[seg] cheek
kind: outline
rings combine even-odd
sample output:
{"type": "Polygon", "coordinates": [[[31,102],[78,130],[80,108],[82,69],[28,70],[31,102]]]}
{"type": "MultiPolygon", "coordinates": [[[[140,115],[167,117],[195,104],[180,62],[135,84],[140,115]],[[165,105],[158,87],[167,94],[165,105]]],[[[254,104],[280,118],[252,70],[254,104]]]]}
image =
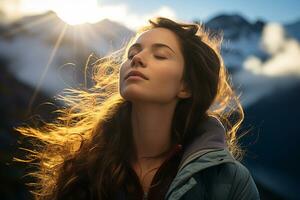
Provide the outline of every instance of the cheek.
{"type": "Polygon", "coordinates": [[[126,62],[121,64],[120,66],[119,73],[119,84],[122,84],[123,82],[124,77],[126,76],[126,72],[128,72],[129,64],[128,66],[127,60],[126,62]]]}
{"type": "Polygon", "coordinates": [[[171,63],[163,67],[157,69],[156,73],[157,83],[161,86],[159,87],[163,87],[171,89],[173,88],[173,90],[177,88],[180,84],[180,82],[182,75],[183,71],[183,67],[177,63],[171,63]]]}
{"type": "Polygon", "coordinates": [[[126,74],[125,75],[126,71],[126,63],[122,63],[124,64],[121,64],[119,72],[119,90],[120,92],[123,86],[124,88],[123,84],[124,86],[124,81],[123,80],[126,74]]]}
{"type": "Polygon", "coordinates": [[[119,73],[119,79],[122,80],[120,79],[124,78],[126,69],[126,65],[127,61],[126,62],[121,64],[120,66],[119,73]]]}
{"type": "Polygon", "coordinates": [[[155,73],[155,78],[151,84],[148,91],[154,96],[152,97],[158,100],[156,101],[165,102],[169,102],[174,100],[174,99],[177,95],[180,89],[181,82],[180,82],[182,74],[182,66],[181,66],[177,63],[168,64],[170,65],[160,66],[162,68],[156,68],[153,71],[154,75],[155,73]]]}

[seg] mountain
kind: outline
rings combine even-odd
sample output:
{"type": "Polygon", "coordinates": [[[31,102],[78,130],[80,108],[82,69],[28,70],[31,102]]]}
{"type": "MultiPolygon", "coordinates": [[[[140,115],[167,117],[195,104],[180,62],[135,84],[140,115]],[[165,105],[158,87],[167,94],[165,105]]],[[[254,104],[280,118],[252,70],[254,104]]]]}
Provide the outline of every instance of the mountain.
{"type": "Polygon", "coordinates": [[[300,41],[300,19],[296,20],[295,22],[289,23],[285,25],[285,29],[287,30],[288,35],[292,37],[298,39],[296,40],[300,41]]]}
{"type": "MultiPolygon", "coordinates": [[[[21,136],[12,129],[25,123],[33,125],[32,121],[28,119],[31,116],[39,116],[46,121],[54,120],[53,112],[55,108],[48,105],[41,105],[46,102],[53,102],[50,97],[41,92],[36,97],[31,111],[28,109],[35,89],[21,82],[17,79],[7,69],[9,62],[6,58],[0,57],[0,108],[1,112],[0,129],[0,186],[1,184],[0,192],[2,200],[8,200],[17,199],[22,200],[29,199],[30,195],[25,185],[25,181],[29,180],[23,176],[28,168],[26,164],[17,163],[12,161],[13,157],[24,158],[24,151],[19,150],[19,143],[26,141],[20,137],[21,136]]],[[[29,142],[25,147],[31,148],[29,142]]]]}
{"type": "Polygon", "coordinates": [[[47,12],[47,13],[35,16],[29,16],[21,19],[2,29],[0,33],[0,55],[12,61],[10,64],[9,69],[12,74],[15,74],[18,79],[34,87],[41,83],[41,89],[50,95],[54,95],[61,91],[64,87],[78,87],[83,79],[83,74],[87,59],[89,55],[93,54],[95,59],[100,58],[110,53],[123,47],[125,43],[129,41],[129,38],[133,35],[132,31],[118,23],[105,19],[95,24],[85,24],[74,26],[69,26],[64,22],[53,12],[47,12]],[[51,54],[55,55],[51,61],[51,54]]]}
{"type": "Polygon", "coordinates": [[[216,16],[209,20],[205,23],[208,28],[219,31],[223,31],[224,33],[224,37],[231,40],[235,40],[239,39],[243,37],[249,37],[254,33],[261,33],[262,29],[265,24],[265,22],[261,21],[260,20],[252,24],[246,19],[242,16],[237,14],[228,15],[230,14],[222,14],[216,16]]]}
{"type": "Polygon", "coordinates": [[[21,36],[33,37],[44,40],[43,42],[53,45],[57,40],[65,27],[66,29],[61,44],[64,46],[71,46],[75,44],[83,45],[78,48],[90,48],[98,53],[102,53],[106,54],[110,48],[114,49],[118,48],[123,44],[124,40],[129,39],[133,34],[133,32],[124,26],[116,22],[110,21],[109,19],[105,19],[95,24],[87,23],[73,26],[69,25],[63,21],[53,11],[49,11],[43,14],[30,16],[26,16],[17,21],[16,21],[6,28],[10,30],[4,30],[4,34],[7,32],[14,37],[21,36]],[[109,43],[113,41],[113,45],[109,43]],[[95,47],[95,44],[100,45],[95,47]]]}
{"type": "Polygon", "coordinates": [[[259,20],[253,23],[249,22],[246,18],[238,14],[220,14],[213,17],[205,22],[205,26],[212,31],[223,34],[223,41],[221,50],[222,56],[223,54],[225,64],[229,70],[233,73],[241,68],[243,62],[249,55],[253,55],[263,59],[265,59],[267,55],[259,48],[259,45],[263,28],[266,22],[259,20]]]}
{"type": "MultiPolygon", "coordinates": [[[[64,88],[68,86],[74,87],[80,85],[83,79],[83,69],[90,54],[95,54],[99,58],[119,49],[125,45],[135,33],[119,23],[106,19],[94,24],[85,24],[74,26],[69,26],[58,17],[55,13],[50,11],[46,13],[38,15],[25,17],[7,26],[1,26],[0,31],[0,54],[13,61],[8,69],[20,80],[32,86],[35,86],[41,83],[41,88],[50,95],[56,94],[64,88]],[[50,60],[56,43],[59,47],[56,51],[53,60],[50,60]],[[41,77],[44,72],[46,77],[41,77]],[[61,40],[57,39],[62,35],[61,40]],[[28,48],[28,52],[23,50],[28,48]]],[[[263,28],[267,23],[261,20],[255,22],[251,22],[244,17],[238,14],[221,14],[213,17],[205,22],[206,27],[216,32],[223,31],[224,35],[221,51],[227,69],[233,74],[238,71],[243,67],[243,63],[250,55],[258,58],[263,61],[268,59],[269,56],[260,48],[260,41],[263,28]]],[[[298,21],[284,26],[289,34],[293,36],[297,35],[300,24],[298,21]]]]}
{"type": "Polygon", "coordinates": [[[261,99],[257,102],[245,109],[245,119],[243,123],[245,129],[251,128],[251,134],[243,138],[243,146],[247,146],[247,155],[245,161],[257,183],[261,186],[261,190],[267,189],[283,199],[300,199],[300,194],[299,192],[300,184],[299,180],[300,176],[300,153],[299,148],[300,137],[299,133],[300,93],[300,81],[289,88],[282,89],[278,88],[277,91],[261,99]]]}

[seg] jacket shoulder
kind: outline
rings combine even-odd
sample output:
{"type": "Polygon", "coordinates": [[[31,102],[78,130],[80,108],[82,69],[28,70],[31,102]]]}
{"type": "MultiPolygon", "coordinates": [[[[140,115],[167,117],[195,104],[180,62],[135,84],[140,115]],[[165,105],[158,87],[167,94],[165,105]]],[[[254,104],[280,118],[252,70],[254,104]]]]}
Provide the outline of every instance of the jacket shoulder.
{"type": "Polygon", "coordinates": [[[194,178],[197,183],[194,187],[183,196],[182,200],[205,199],[214,199],[219,200],[223,199],[242,200],[256,200],[260,199],[258,191],[255,183],[248,169],[242,164],[236,160],[233,162],[229,162],[223,163],[219,165],[213,166],[198,172],[191,177],[194,178]]]}

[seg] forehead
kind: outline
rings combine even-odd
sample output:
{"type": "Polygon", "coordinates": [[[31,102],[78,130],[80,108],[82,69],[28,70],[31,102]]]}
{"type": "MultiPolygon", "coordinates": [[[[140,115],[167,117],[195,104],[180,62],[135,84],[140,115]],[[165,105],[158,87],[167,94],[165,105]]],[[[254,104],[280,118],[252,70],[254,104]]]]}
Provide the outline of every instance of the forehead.
{"type": "Polygon", "coordinates": [[[174,50],[178,52],[180,51],[180,47],[178,39],[175,33],[174,34],[171,30],[164,28],[154,28],[141,33],[137,35],[137,37],[134,43],[140,43],[144,45],[150,45],[154,43],[161,43],[165,44],[169,46],[174,50]]]}

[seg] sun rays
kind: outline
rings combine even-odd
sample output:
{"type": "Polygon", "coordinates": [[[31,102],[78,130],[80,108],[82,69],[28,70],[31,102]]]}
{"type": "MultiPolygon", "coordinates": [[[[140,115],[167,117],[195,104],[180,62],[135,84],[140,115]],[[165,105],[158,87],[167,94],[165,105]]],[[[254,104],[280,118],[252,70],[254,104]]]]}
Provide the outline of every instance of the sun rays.
{"type": "Polygon", "coordinates": [[[38,83],[31,98],[29,103],[28,110],[29,114],[31,112],[34,101],[39,91],[44,79],[51,64],[56,54],[57,50],[58,50],[65,33],[68,27],[68,26],[66,23],[65,25],[61,31],[61,32],[58,38],[57,39],[55,44],[52,50],[47,63],[45,67],[38,83]]]}
{"type": "MultiPolygon", "coordinates": [[[[6,41],[10,41],[15,38],[27,37],[31,39],[36,37],[36,41],[47,49],[47,53],[45,58],[42,62],[38,64],[37,68],[42,69],[41,71],[33,71],[37,77],[34,87],[34,91],[27,110],[31,111],[37,97],[44,84],[47,83],[47,79],[50,68],[57,67],[55,60],[59,57],[60,49],[69,48],[66,54],[70,54],[75,57],[79,55],[88,55],[94,52],[98,53],[100,57],[113,50],[118,43],[114,39],[114,34],[110,34],[111,30],[102,27],[95,24],[105,18],[117,22],[123,21],[127,23],[123,25],[138,26],[143,22],[153,14],[145,14],[145,16],[138,16],[130,11],[126,4],[114,5],[101,5],[95,0],[63,0],[46,0],[40,3],[40,0],[20,0],[20,10],[26,11],[24,17],[10,24],[8,28],[0,32],[0,37],[6,41]],[[115,42],[115,44],[107,44],[107,41],[115,42]],[[41,12],[43,10],[47,11],[49,12],[41,12]],[[33,13],[41,13],[37,15],[33,13]],[[31,15],[28,15],[31,11],[31,15]]],[[[158,9],[157,13],[165,13],[173,15],[173,11],[163,7],[163,9],[158,9]]],[[[34,44],[25,48],[29,51],[36,46],[34,44]]],[[[65,63],[70,63],[69,57],[66,57],[65,63]]],[[[24,51],[24,56],[28,55],[24,51]]]]}

